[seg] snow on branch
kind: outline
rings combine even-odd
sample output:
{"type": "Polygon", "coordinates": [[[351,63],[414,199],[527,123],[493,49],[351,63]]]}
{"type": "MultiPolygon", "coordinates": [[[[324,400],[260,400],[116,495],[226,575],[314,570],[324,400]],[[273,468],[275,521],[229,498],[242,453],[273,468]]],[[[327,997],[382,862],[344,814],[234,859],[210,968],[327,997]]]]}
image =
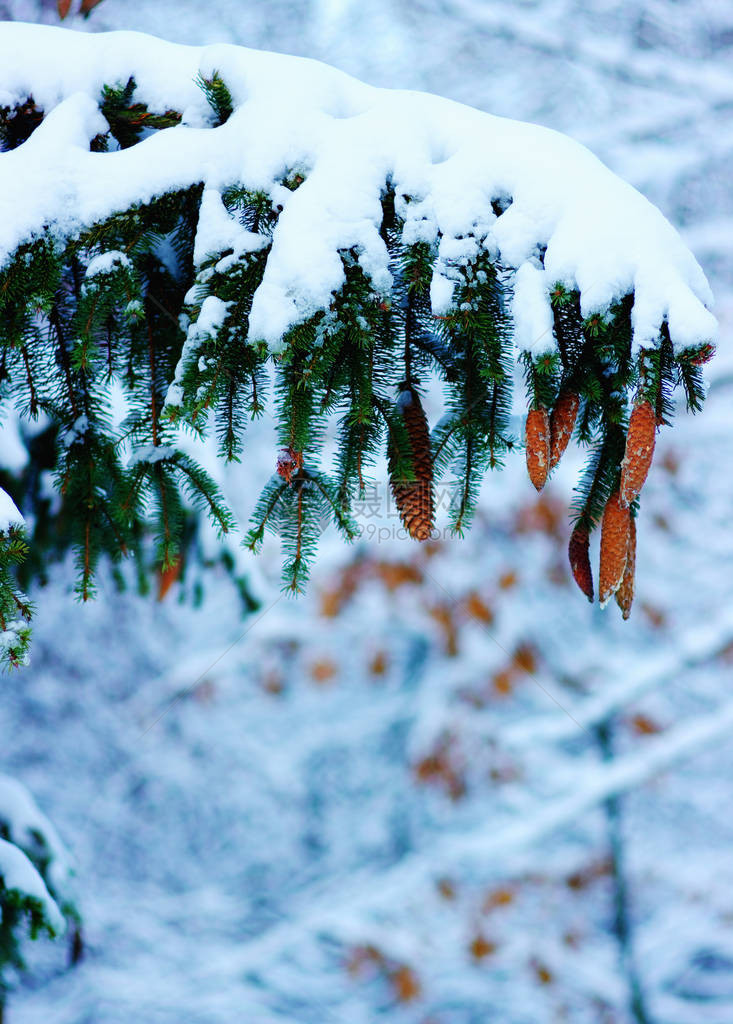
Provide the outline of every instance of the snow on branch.
{"type": "Polygon", "coordinates": [[[36,930],[43,925],[53,935],[63,934],[66,924],[65,919],[56,902],[49,892],[40,874],[26,855],[20,848],[0,838],[0,902],[11,900],[13,905],[27,911],[31,917],[31,927],[36,930]]]}
{"type": "MultiPolygon", "coordinates": [[[[41,121],[27,144],[0,160],[0,263],[20,245],[48,230],[64,238],[132,205],[199,182],[218,192],[236,182],[252,190],[275,191],[281,208],[271,254],[250,314],[250,331],[276,347],[289,327],[328,305],[345,280],[339,251],[356,247],[362,265],[379,289],[388,289],[391,275],[381,229],[380,193],[389,180],[398,196],[410,199],[406,230],[417,240],[446,239],[442,252],[449,257],[453,239],[473,235],[515,270],[528,263],[539,271],[534,300],[540,322],[556,282],[580,293],[582,316],[607,312],[612,303],[634,292],[634,339],[639,348],[657,342],[660,324],[667,319],[673,343],[681,349],[713,340],[717,326],[708,311],[711,295],[699,266],[664,217],[633,188],[616,177],[583,146],[551,130],[489,115],[435,96],[375,89],[318,62],[229,46],[185,47],[133,33],[88,35],[40,26],[4,24],[0,31],[0,103],[8,108],[32,99],[41,121]],[[116,153],[90,153],[90,143],[110,129],[99,106],[104,85],[135,82],[135,100],[151,113],[181,112],[179,124],[116,153]],[[196,77],[211,78],[217,70],[236,106],[227,122],[215,128],[196,77]],[[300,189],[290,193],[280,184],[284,173],[297,168],[307,177],[300,189]]],[[[539,342],[530,330],[520,344],[530,349],[539,342]]]]}
{"type": "Polygon", "coordinates": [[[70,854],[52,823],[40,809],[29,791],[16,778],[0,773],[0,824],[6,837],[13,843],[45,864],[45,872],[55,892],[67,894],[74,873],[70,854]]]}

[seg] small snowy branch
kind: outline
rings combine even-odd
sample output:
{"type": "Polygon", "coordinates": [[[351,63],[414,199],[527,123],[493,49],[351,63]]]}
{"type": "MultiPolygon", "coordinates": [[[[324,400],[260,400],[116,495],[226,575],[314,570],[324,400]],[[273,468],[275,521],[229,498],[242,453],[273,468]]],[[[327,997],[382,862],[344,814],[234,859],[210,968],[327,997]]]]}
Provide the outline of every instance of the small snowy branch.
{"type": "Polygon", "coordinates": [[[4,828],[10,841],[29,853],[42,855],[44,860],[50,861],[47,872],[50,883],[61,894],[68,886],[73,873],[71,856],[50,820],[42,812],[25,786],[8,775],[0,774],[0,823],[4,828]]]}
{"type": "Polygon", "coordinates": [[[3,889],[10,893],[15,893],[23,900],[36,901],[41,909],[45,922],[53,934],[61,934],[65,929],[65,919],[58,906],[48,890],[41,876],[23,851],[8,841],[0,839],[0,877],[3,889]]]}
{"type": "Polygon", "coordinates": [[[513,855],[572,823],[607,799],[643,785],[681,760],[695,755],[726,736],[733,726],[733,701],[714,712],[655,739],[647,739],[642,750],[602,767],[578,789],[526,810],[523,821],[493,833],[484,826],[467,835],[451,836],[436,844],[429,853],[418,853],[408,857],[377,877],[370,873],[353,875],[336,887],[329,887],[312,894],[307,904],[291,917],[246,945],[242,951],[222,959],[204,973],[207,979],[219,974],[228,975],[233,971],[256,971],[266,968],[283,949],[302,941],[304,934],[338,934],[345,930],[351,933],[355,917],[392,910],[402,904],[416,888],[427,885],[433,877],[469,863],[489,865],[492,874],[499,873],[513,855]]]}
{"type": "Polygon", "coordinates": [[[669,679],[708,661],[719,653],[733,634],[733,610],[725,609],[719,617],[706,624],[699,624],[682,636],[681,641],[671,650],[665,649],[645,660],[635,668],[631,668],[627,659],[605,675],[623,677],[623,682],[603,690],[598,695],[576,701],[557,713],[530,718],[502,728],[500,739],[502,746],[527,749],[537,744],[562,741],[577,736],[580,728],[586,729],[601,722],[657,686],[667,683],[669,679]]]}

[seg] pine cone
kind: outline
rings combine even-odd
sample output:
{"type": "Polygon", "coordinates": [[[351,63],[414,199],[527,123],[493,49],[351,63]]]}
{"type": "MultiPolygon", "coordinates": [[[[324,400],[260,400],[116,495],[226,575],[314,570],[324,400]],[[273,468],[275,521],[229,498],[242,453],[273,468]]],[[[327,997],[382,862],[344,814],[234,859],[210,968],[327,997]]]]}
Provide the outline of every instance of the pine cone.
{"type": "Polygon", "coordinates": [[[572,436],[579,407],[580,401],[578,393],[568,390],[562,390],[553,409],[550,420],[550,454],[549,469],[552,470],[559,462],[572,436]]]}
{"type": "Polygon", "coordinates": [[[636,554],[636,522],[633,516],[630,520],[627,556],[627,561],[621,585],[615,594],[616,602],[622,611],[623,620],[629,620],[634,596],[634,585],[636,554]]]}
{"type": "Polygon", "coordinates": [[[656,428],[656,414],[651,403],[647,401],[635,406],[630,418],[621,475],[620,493],[622,503],[627,506],[638,497],[648,474],[654,452],[656,428]]]}
{"type": "Polygon", "coordinates": [[[297,452],[291,447],[281,448],[278,454],[276,468],[278,475],[287,483],[291,483],[293,475],[302,468],[303,462],[303,452],[297,452]]]}
{"type": "Polygon", "coordinates": [[[576,526],[571,535],[568,550],[570,564],[573,576],[578,586],[592,604],[594,597],[594,591],[589,552],[589,532],[584,526],[576,526]]]}
{"type": "Polygon", "coordinates": [[[548,412],[543,406],[529,411],[527,416],[525,433],[527,466],[530,479],[537,491],[541,491],[546,481],[550,459],[550,422],[548,412]]]}
{"type": "Polygon", "coordinates": [[[428,424],[417,391],[410,387],[405,387],[399,397],[398,406],[404,421],[410,445],[415,480],[401,481],[395,479],[396,465],[395,451],[391,450],[389,463],[390,481],[396,505],[403,523],[411,538],[421,541],[429,539],[433,528],[434,510],[432,457],[428,424]]]}
{"type": "Polygon", "coordinates": [[[620,492],[616,491],[608,500],[603,514],[601,537],[599,584],[599,599],[602,609],[621,585],[626,567],[629,544],[630,522],[630,509],[621,502],[620,492]]]}
{"type": "Polygon", "coordinates": [[[716,347],[709,343],[700,347],[691,360],[690,360],[693,365],[698,366],[703,365],[710,361],[716,354],[716,347]]]}

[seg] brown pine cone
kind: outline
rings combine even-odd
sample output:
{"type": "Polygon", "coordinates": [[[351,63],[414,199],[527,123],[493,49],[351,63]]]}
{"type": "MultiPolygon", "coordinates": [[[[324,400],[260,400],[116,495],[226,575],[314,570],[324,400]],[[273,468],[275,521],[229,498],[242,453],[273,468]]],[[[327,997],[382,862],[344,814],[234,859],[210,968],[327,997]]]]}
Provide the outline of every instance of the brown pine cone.
{"type": "Polygon", "coordinates": [[[589,554],[589,531],[581,525],[575,527],[571,535],[568,550],[570,564],[573,576],[578,586],[592,604],[594,597],[594,590],[591,565],[589,554]]]}
{"type": "Polygon", "coordinates": [[[630,521],[630,508],[622,503],[619,490],[608,499],[602,520],[599,579],[599,599],[602,609],[621,585],[626,567],[629,543],[630,521]]]}
{"type": "Polygon", "coordinates": [[[529,411],[527,416],[525,433],[527,466],[530,479],[537,491],[541,491],[546,481],[550,459],[550,422],[548,412],[543,406],[529,411]]]}
{"type": "Polygon", "coordinates": [[[637,498],[647,477],[654,453],[656,429],[656,414],[652,405],[648,400],[635,406],[630,418],[621,475],[620,493],[622,504],[628,505],[637,498]]]}
{"type": "Polygon", "coordinates": [[[634,594],[634,585],[636,554],[636,522],[633,516],[630,520],[627,556],[627,561],[621,585],[615,595],[616,602],[622,611],[622,616],[625,621],[630,617],[634,594]]]}
{"type": "Polygon", "coordinates": [[[295,451],[292,447],[281,448],[278,454],[276,466],[277,473],[287,483],[291,483],[294,474],[303,467],[303,453],[295,451]]]}
{"type": "Polygon", "coordinates": [[[700,347],[691,360],[692,364],[698,366],[703,365],[710,361],[716,354],[716,347],[712,344],[708,343],[700,347]]]}
{"type": "Polygon", "coordinates": [[[398,403],[405,425],[410,445],[415,480],[403,481],[395,480],[396,460],[394,450],[390,454],[390,482],[396,505],[403,523],[411,538],[421,541],[429,539],[433,528],[434,510],[432,456],[428,424],[417,391],[411,387],[405,387],[401,393],[398,403]]]}
{"type": "Polygon", "coordinates": [[[550,454],[549,469],[553,470],[560,460],[572,436],[580,402],[579,395],[571,390],[563,390],[559,395],[551,414],[550,423],[550,454]]]}

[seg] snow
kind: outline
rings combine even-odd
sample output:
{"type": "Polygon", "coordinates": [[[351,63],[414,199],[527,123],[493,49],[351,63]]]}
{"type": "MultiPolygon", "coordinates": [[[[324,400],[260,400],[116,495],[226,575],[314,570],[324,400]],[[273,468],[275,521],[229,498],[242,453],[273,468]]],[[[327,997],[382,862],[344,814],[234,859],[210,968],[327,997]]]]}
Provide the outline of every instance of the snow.
{"type": "Polygon", "coordinates": [[[166,397],[166,404],[172,406],[180,405],[183,399],[183,389],[182,384],[184,371],[192,355],[197,349],[201,342],[214,336],[226,319],[227,312],[233,303],[222,300],[216,296],[210,295],[203,300],[197,320],[188,327],[187,334],[175,372],[173,380],[169,386],[166,397]]]}
{"type": "Polygon", "coordinates": [[[24,526],[24,519],[11,498],[1,487],[0,490],[0,533],[6,533],[14,527],[18,528],[24,526]]]}
{"type": "Polygon", "coordinates": [[[67,448],[69,448],[80,440],[84,438],[89,429],[89,420],[87,414],[80,414],[76,419],[71,427],[62,434],[62,444],[67,448]]]}
{"type": "Polygon", "coordinates": [[[536,263],[526,262],[519,267],[515,277],[512,309],[515,344],[519,350],[528,352],[534,357],[538,357],[554,350],[556,346],[554,334],[553,318],[546,275],[536,263]]]}
{"type": "MultiPolygon", "coordinates": [[[[199,48],[177,45],[128,32],[90,35],[32,25],[4,24],[0,29],[0,90],[19,101],[32,94],[47,116],[25,145],[4,155],[0,167],[0,261],[7,260],[20,243],[45,231],[64,238],[84,225],[170,190],[203,181],[206,190],[197,258],[223,245],[245,251],[250,243],[222,208],[220,190],[234,183],[271,192],[282,207],[264,277],[253,299],[249,333],[277,350],[287,329],[327,306],[344,279],[339,251],[354,247],[377,292],[387,292],[391,283],[386,248],[380,234],[380,194],[387,180],[394,182],[399,209],[407,209],[406,240],[442,236],[442,246],[469,234],[482,238],[507,266],[519,269],[541,250],[545,266],[535,268],[547,291],[557,282],[580,291],[583,315],[601,311],[634,289],[634,337],[637,348],[655,344],[664,319],[678,348],[708,342],[717,336],[708,285],[698,263],[660,212],[577,142],[547,128],[493,116],[429,94],[373,88],[319,62],[222,45],[199,48]],[[89,153],[89,141],[107,127],[97,105],[103,83],[126,81],[131,74],[139,85],[136,98],[155,110],[184,109],[183,124],[151,135],[127,151],[89,153]],[[226,125],[210,129],[205,104],[193,81],[198,73],[211,74],[216,68],[232,92],[236,109],[226,125]],[[278,184],[292,168],[304,171],[306,181],[292,194],[278,184]],[[512,204],[497,218],[491,211],[491,199],[509,196],[512,204]]],[[[444,310],[446,296],[439,286],[435,301],[444,310]]]]}
{"type": "Polygon", "coordinates": [[[127,466],[131,467],[141,462],[144,462],[153,464],[173,457],[177,453],[178,449],[173,446],[157,445],[150,444],[138,447],[130,456],[127,466]]]}
{"type": "Polygon", "coordinates": [[[90,279],[100,275],[113,273],[118,268],[131,269],[132,265],[131,260],[122,252],[111,250],[92,257],[86,269],[85,278],[90,279]]]}
{"type": "Polygon", "coordinates": [[[197,265],[201,264],[207,256],[231,249],[234,257],[261,249],[267,240],[262,236],[247,230],[228,212],[222,200],[221,194],[217,189],[207,188],[203,192],[195,241],[194,260],[197,265]]]}

